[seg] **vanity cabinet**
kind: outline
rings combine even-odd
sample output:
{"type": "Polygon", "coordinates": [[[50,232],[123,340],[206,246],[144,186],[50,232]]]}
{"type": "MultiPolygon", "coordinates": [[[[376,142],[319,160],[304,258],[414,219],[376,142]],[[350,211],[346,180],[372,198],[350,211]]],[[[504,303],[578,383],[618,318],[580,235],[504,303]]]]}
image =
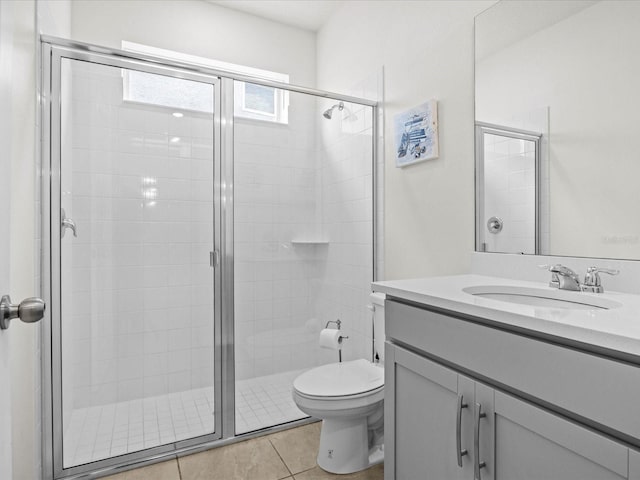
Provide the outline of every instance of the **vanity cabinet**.
{"type": "MultiPolygon", "coordinates": [[[[385,354],[393,366],[392,385],[393,402],[385,401],[385,408],[392,406],[395,428],[394,469],[389,462],[389,444],[385,433],[385,479],[464,479],[463,470],[467,473],[472,472],[469,467],[468,455],[462,456],[464,469],[459,468],[455,451],[457,426],[456,408],[459,396],[468,404],[472,403],[474,388],[473,381],[451,370],[398,347],[387,345],[385,354]]],[[[470,408],[461,409],[461,424],[470,425],[472,420],[470,408]]],[[[471,443],[470,430],[466,429],[459,433],[465,437],[463,443],[471,452],[471,443]]],[[[387,399],[390,384],[385,384],[387,399]]],[[[385,410],[385,421],[389,414],[385,410]]],[[[390,363],[387,359],[386,372],[390,363]]]]}
{"type": "Polygon", "coordinates": [[[519,480],[544,479],[583,480],[628,479],[629,448],[622,444],[535,406],[495,390],[492,417],[486,421],[494,431],[495,447],[494,471],[493,476],[487,475],[487,478],[519,480]]]}
{"type": "Polygon", "coordinates": [[[630,450],[629,461],[629,480],[640,480],[640,452],[634,450],[630,450]]]}
{"type": "MultiPolygon", "coordinates": [[[[496,376],[503,380],[504,371],[499,364],[514,361],[513,345],[489,345],[466,356],[456,353],[460,343],[465,344],[465,327],[470,326],[491,330],[495,329],[450,317],[452,329],[447,336],[440,337],[436,328],[430,329],[429,315],[447,316],[402,304],[399,309],[393,307],[394,301],[387,301],[387,342],[385,354],[385,480],[457,480],[461,479],[504,480],[600,480],[627,479],[640,480],[640,453],[626,444],[600,432],[585,418],[585,423],[558,413],[553,404],[532,395],[545,395],[546,390],[534,388],[540,379],[530,378],[523,383],[534,386],[533,391],[511,389],[509,384],[493,381],[490,366],[496,367],[496,376]],[[437,355],[424,348],[433,342],[437,355]],[[481,461],[484,465],[478,472],[475,465],[481,461]],[[458,450],[467,452],[459,458],[458,450]],[[412,316],[420,322],[411,322],[412,316]]],[[[555,371],[538,371],[538,375],[553,385],[563,368],[558,364],[555,371]]],[[[556,400],[563,405],[567,402],[582,406],[584,402],[562,398],[562,391],[556,400]]],[[[637,408],[621,414],[633,421],[637,408]]],[[[591,383],[590,388],[594,395],[600,386],[591,383]]],[[[595,409],[593,415],[598,418],[608,418],[595,409]]],[[[613,405],[601,405],[606,410],[613,405]]]]}

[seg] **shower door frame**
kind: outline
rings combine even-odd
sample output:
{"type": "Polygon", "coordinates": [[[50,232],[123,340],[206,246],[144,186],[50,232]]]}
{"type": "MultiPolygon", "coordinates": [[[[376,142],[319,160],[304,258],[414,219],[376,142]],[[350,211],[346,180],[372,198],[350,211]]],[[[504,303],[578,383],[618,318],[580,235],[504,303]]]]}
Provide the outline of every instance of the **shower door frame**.
{"type": "Polygon", "coordinates": [[[234,80],[372,107],[372,282],[378,279],[381,253],[378,243],[383,228],[378,187],[382,184],[382,165],[377,162],[382,150],[380,123],[380,108],[377,101],[300,86],[177,61],[166,58],[114,49],[41,34],[39,65],[42,76],[40,91],[41,121],[41,221],[42,228],[41,271],[42,293],[49,305],[41,331],[42,381],[42,445],[43,475],[45,479],[92,478],[190,454],[314,421],[308,418],[239,435],[235,432],[234,294],[234,175],[234,80]],[[52,227],[60,224],[60,211],[51,211],[54,186],[60,187],[60,171],[51,168],[53,156],[58,154],[57,163],[60,167],[60,122],[57,127],[52,122],[53,114],[60,111],[59,97],[52,97],[56,68],[58,83],[61,57],[125,68],[132,66],[139,70],[202,82],[206,78],[213,81],[215,99],[214,114],[214,245],[218,261],[214,269],[215,393],[215,433],[160,446],[65,469],[62,468],[62,432],[61,417],[53,414],[61,409],[60,343],[54,346],[53,336],[60,333],[60,312],[53,312],[51,299],[60,297],[60,284],[53,281],[61,271],[52,261],[60,252],[59,240],[56,251],[52,251],[52,227]]]}
{"type": "Polygon", "coordinates": [[[486,238],[484,219],[485,188],[484,177],[484,165],[485,147],[484,136],[487,134],[532,142],[535,146],[534,164],[535,172],[535,189],[534,194],[535,198],[534,227],[534,251],[531,255],[540,255],[541,245],[541,216],[540,212],[542,167],[541,156],[541,142],[542,134],[535,132],[482,122],[476,122],[475,127],[475,221],[475,251],[490,253],[516,253],[514,252],[494,252],[486,250],[486,242],[482,241],[486,238]]]}
{"type": "Polygon", "coordinates": [[[223,367],[230,365],[223,362],[223,357],[233,356],[233,352],[226,351],[233,346],[231,331],[223,326],[223,312],[225,300],[222,271],[227,263],[224,259],[212,268],[214,308],[214,428],[212,433],[145,449],[80,465],[64,468],[63,457],[61,315],[61,247],[59,231],[60,217],[62,152],[61,147],[61,91],[62,87],[61,68],[64,59],[156,74],[212,85],[214,94],[213,159],[213,213],[212,223],[214,234],[213,251],[223,251],[223,217],[228,204],[223,201],[226,186],[223,179],[222,152],[232,137],[232,126],[220,121],[229,103],[222,98],[222,80],[219,76],[123,55],[118,55],[98,49],[76,48],[72,45],[63,45],[43,38],[42,49],[42,140],[42,213],[43,227],[42,244],[43,294],[49,307],[47,320],[44,324],[42,339],[43,366],[42,370],[43,410],[43,467],[45,478],[75,478],[99,472],[115,473],[123,466],[125,457],[127,465],[147,463],[161,458],[174,456],[179,452],[221,439],[228,433],[223,430],[224,418],[228,416],[229,402],[223,401],[223,381],[228,381],[228,372],[223,373],[223,367]]]}

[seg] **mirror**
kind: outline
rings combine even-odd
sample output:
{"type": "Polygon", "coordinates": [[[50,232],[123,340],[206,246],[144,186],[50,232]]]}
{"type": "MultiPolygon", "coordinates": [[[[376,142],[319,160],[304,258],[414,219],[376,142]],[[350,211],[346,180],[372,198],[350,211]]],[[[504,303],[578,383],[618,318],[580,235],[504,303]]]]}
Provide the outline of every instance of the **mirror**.
{"type": "Polygon", "coordinates": [[[640,259],[640,154],[634,143],[640,132],[640,2],[609,0],[600,1],[560,0],[552,2],[503,0],[476,17],[475,37],[476,203],[476,251],[629,259],[640,259]]]}

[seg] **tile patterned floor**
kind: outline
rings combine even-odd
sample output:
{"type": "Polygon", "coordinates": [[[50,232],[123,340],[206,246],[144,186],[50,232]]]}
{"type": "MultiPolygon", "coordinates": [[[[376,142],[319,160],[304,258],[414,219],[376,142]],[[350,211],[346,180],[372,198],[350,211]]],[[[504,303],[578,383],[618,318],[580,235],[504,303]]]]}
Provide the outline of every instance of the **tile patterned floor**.
{"type": "MultiPolygon", "coordinates": [[[[65,434],[64,455],[65,466],[78,465],[155,446],[174,442],[210,433],[214,430],[213,397],[215,391],[210,387],[154,397],[74,410],[65,434]]],[[[291,397],[291,386],[294,378],[299,374],[298,370],[258,378],[239,381],[236,386],[236,432],[240,434],[306,417],[296,406],[291,397]]]]}
{"type": "Polygon", "coordinates": [[[320,428],[319,422],[218,448],[154,465],[107,477],[104,480],[288,480],[383,480],[384,468],[382,464],[363,471],[347,475],[334,475],[323,471],[316,465],[316,457],[319,444],[320,428]]]}
{"type": "Polygon", "coordinates": [[[213,401],[213,388],[205,388],[188,391],[74,410],[64,437],[64,462],[66,467],[98,460],[210,433],[214,430],[213,401]]]}
{"type": "Polygon", "coordinates": [[[287,372],[240,381],[236,382],[236,433],[239,434],[257,430],[273,425],[277,425],[307,417],[298,409],[291,395],[292,382],[303,370],[296,370],[287,372]]]}

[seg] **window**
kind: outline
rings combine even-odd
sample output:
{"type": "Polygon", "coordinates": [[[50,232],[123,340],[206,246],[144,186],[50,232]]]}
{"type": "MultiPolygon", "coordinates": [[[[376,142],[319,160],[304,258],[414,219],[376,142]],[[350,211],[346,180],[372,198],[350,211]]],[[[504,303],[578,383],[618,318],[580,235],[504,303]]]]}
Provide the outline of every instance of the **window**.
{"type": "Polygon", "coordinates": [[[171,77],[132,70],[124,70],[124,100],[129,101],[200,112],[213,113],[213,88],[209,84],[171,77]]]}
{"type": "MultiPolygon", "coordinates": [[[[213,113],[213,91],[208,84],[134,71],[126,71],[124,78],[124,100],[209,113],[213,113]]],[[[236,117],[287,124],[288,122],[289,91],[252,83],[235,81],[234,100],[234,112],[236,117]]],[[[156,56],[203,66],[233,73],[252,76],[264,79],[288,83],[289,79],[288,75],[205,58],[129,42],[123,41],[122,45],[124,50],[156,56]]]]}
{"type": "Polygon", "coordinates": [[[284,90],[266,86],[244,82],[235,81],[234,103],[234,107],[235,116],[259,120],[262,120],[286,124],[288,121],[288,92],[284,90]]]}

